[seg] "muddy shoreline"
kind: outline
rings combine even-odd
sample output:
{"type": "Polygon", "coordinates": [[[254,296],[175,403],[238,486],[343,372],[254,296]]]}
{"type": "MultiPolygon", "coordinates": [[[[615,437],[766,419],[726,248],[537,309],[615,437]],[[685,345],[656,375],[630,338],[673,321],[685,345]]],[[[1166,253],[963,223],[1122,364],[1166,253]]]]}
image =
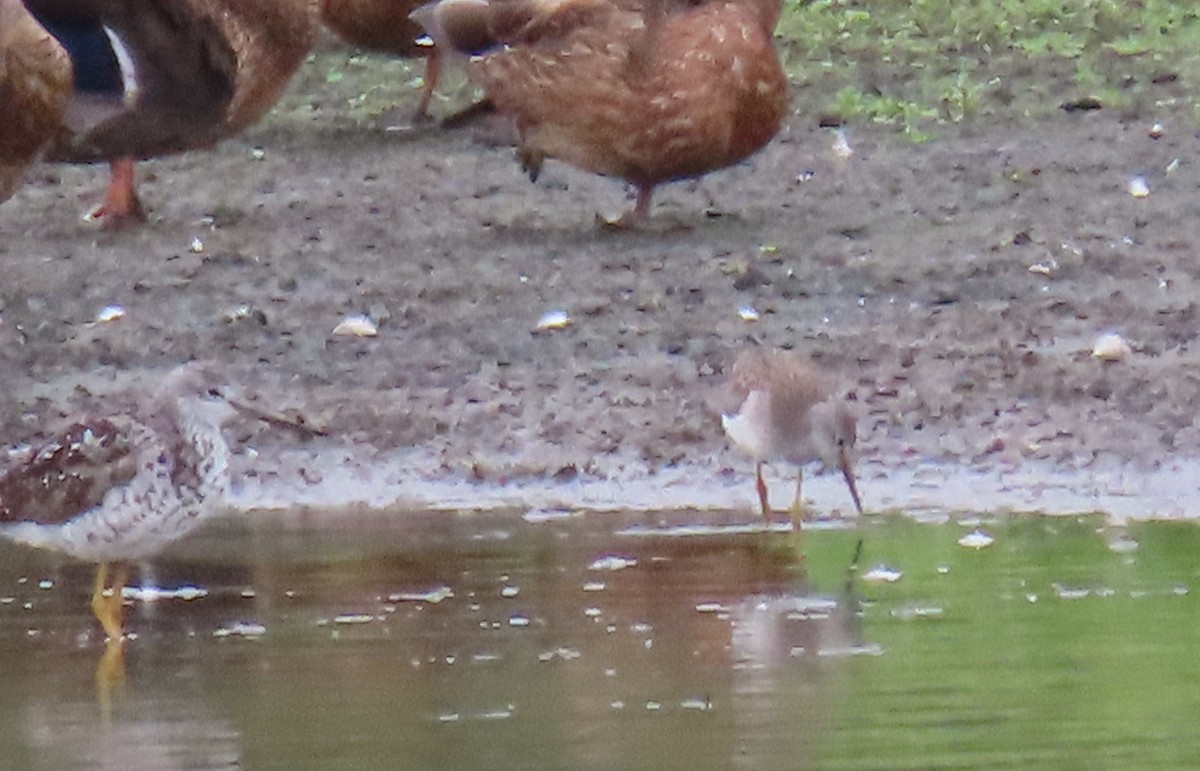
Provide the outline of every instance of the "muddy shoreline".
{"type": "MultiPolygon", "coordinates": [[[[650,231],[614,234],[593,223],[630,205],[621,184],[551,163],[536,186],[523,179],[509,149],[478,142],[470,133],[408,127],[397,113],[356,121],[313,107],[299,114],[303,77],[286,104],[257,127],[211,151],[146,162],[140,171],[152,222],[139,232],[101,233],[78,217],[101,192],[105,174],[99,167],[42,166],[1,212],[0,438],[11,445],[74,410],[126,399],[113,396],[191,358],[213,359],[276,408],[294,408],[335,434],[321,443],[248,425],[236,431],[254,475],[288,481],[260,501],[292,488],[300,499],[346,463],[405,498],[404,486],[456,484],[482,501],[512,491],[674,479],[662,505],[751,505],[750,465],[725,446],[714,396],[737,349],[750,342],[797,347],[840,375],[859,407],[867,508],[903,508],[916,499],[886,480],[937,467],[999,480],[976,508],[1005,507],[1006,477],[1054,486],[1056,479],[1173,478],[1181,487],[1146,512],[1186,516],[1191,485],[1170,470],[1200,455],[1200,432],[1194,418],[1200,383],[1191,349],[1197,334],[1197,136],[1186,114],[1065,113],[1040,122],[952,127],[923,145],[871,127],[848,127],[852,157],[838,157],[832,133],[797,115],[770,146],[747,164],[659,192],[650,231]],[[1122,334],[1133,352],[1110,364],[1091,357],[1094,340],[1108,330],[1122,334]],[[349,313],[366,313],[379,327],[373,338],[334,337],[330,330],[349,313]],[[558,309],[571,315],[569,327],[538,331],[538,318],[558,309]],[[1145,176],[1151,195],[1135,199],[1127,186],[1134,175],[1145,176]],[[110,304],[126,311],[118,321],[95,322],[110,304]]],[[[847,508],[835,486],[810,490],[818,511],[847,508]]]]}

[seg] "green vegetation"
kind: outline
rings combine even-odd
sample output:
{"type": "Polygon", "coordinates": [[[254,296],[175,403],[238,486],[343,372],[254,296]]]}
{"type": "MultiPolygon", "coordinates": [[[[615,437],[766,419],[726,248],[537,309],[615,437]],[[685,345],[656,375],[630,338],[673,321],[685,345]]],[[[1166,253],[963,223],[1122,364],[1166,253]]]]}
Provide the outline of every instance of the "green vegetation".
{"type": "Polygon", "coordinates": [[[1104,106],[1139,113],[1161,106],[1181,106],[1200,116],[1200,5],[1182,0],[800,0],[787,0],[777,32],[785,65],[796,87],[796,109],[849,121],[893,124],[915,139],[927,138],[939,125],[988,118],[1039,116],[1081,99],[1094,99],[1104,106]]]}

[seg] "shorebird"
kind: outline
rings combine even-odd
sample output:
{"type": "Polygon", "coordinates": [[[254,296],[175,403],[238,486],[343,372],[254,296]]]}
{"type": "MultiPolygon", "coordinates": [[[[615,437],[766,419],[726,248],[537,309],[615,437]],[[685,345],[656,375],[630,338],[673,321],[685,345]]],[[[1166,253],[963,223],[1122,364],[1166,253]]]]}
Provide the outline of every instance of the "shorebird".
{"type": "Polygon", "coordinates": [[[170,371],[149,400],[128,413],[78,420],[42,444],[14,453],[14,463],[0,474],[0,535],[26,545],[57,550],[81,560],[99,563],[90,606],[110,641],[122,640],[122,596],[127,562],[147,558],[188,533],[223,507],[229,488],[229,449],[220,428],[240,412],[258,417],[252,409],[232,401],[219,387],[221,380],[202,364],[190,363],[170,371]]]}
{"type": "Polygon", "coordinates": [[[819,460],[827,468],[841,470],[859,515],[863,510],[853,475],[856,418],[847,402],[836,394],[833,382],[803,357],[791,351],[753,348],[741,352],[733,365],[729,384],[739,406],[735,413],[722,415],[723,430],[736,447],[756,461],[756,486],[764,518],[770,518],[771,511],[762,472],[763,462],[784,461],[798,466],[795,496],[791,510],[795,515],[803,510],[802,493],[803,465],[819,460]]]}

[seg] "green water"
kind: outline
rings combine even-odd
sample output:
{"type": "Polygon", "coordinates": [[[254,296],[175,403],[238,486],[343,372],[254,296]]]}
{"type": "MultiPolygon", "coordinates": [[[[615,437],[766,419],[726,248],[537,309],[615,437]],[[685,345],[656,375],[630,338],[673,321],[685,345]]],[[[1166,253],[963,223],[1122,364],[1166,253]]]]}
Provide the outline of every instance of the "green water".
{"type": "Polygon", "coordinates": [[[90,567],[8,544],[0,544],[0,769],[246,769],[474,768],[482,769],[1099,768],[1194,768],[1200,755],[1200,635],[1195,596],[1200,530],[1188,522],[1135,525],[1121,549],[1099,519],[1002,518],[980,524],[996,541],[978,551],[956,543],[973,526],[872,519],[857,529],[814,529],[802,534],[741,532],[721,515],[590,515],[534,522],[513,514],[339,514],[267,515],[221,521],[154,561],[132,584],[203,588],[203,598],[130,602],[125,625],[138,636],[124,646],[124,679],[118,683],[87,612],[90,567]],[[879,565],[901,574],[895,582],[866,580],[879,565]],[[860,538],[864,544],[856,571],[849,568],[860,538]],[[704,519],[704,528],[682,532],[677,526],[704,519]]]}

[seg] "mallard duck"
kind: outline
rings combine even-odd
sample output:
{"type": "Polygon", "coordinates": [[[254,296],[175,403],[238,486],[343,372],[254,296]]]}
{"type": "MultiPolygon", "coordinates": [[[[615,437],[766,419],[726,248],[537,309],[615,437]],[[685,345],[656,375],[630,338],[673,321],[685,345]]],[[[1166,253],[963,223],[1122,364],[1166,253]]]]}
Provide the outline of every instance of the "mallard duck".
{"type": "Polygon", "coordinates": [[[34,22],[57,41],[69,56],[75,85],[67,110],[46,151],[46,160],[75,163],[109,161],[112,173],[105,201],[95,213],[109,227],[144,218],[134,185],[133,163],[137,159],[207,147],[253,124],[271,107],[313,43],[317,24],[316,0],[24,0],[23,4],[5,0],[7,11],[21,17],[23,28],[34,22]]]}
{"type": "Polygon", "coordinates": [[[737,163],[760,149],[778,132],[788,107],[787,83],[771,38],[782,6],[779,0],[443,0],[414,12],[439,45],[472,54],[468,71],[498,112],[513,118],[519,138],[518,160],[535,180],[546,157],[556,158],[586,170],[627,180],[637,191],[636,206],[618,224],[635,224],[649,215],[653,189],[664,182],[695,177],[737,163]]]}
{"type": "Polygon", "coordinates": [[[6,200],[20,183],[27,168],[49,143],[63,118],[72,87],[71,63],[64,49],[31,18],[20,0],[0,0],[0,104],[5,107],[0,115],[0,202],[6,200]]]}
{"type": "Polygon", "coordinates": [[[854,477],[854,452],[857,434],[857,419],[846,400],[836,393],[833,381],[802,356],[791,351],[751,348],[740,353],[733,365],[728,387],[737,411],[722,415],[722,427],[735,446],[756,461],[756,486],[763,518],[769,518],[771,514],[762,468],[764,462],[783,461],[798,466],[792,513],[799,513],[803,507],[801,492],[804,464],[820,462],[827,468],[840,470],[857,511],[861,516],[862,508],[854,477]]]}
{"type": "Polygon", "coordinates": [[[321,16],[325,26],[342,40],[354,46],[410,58],[425,57],[426,61],[422,90],[415,113],[417,120],[427,117],[429,103],[439,78],[440,60],[436,47],[428,43],[423,27],[409,16],[423,0],[321,0],[321,16]]]}

